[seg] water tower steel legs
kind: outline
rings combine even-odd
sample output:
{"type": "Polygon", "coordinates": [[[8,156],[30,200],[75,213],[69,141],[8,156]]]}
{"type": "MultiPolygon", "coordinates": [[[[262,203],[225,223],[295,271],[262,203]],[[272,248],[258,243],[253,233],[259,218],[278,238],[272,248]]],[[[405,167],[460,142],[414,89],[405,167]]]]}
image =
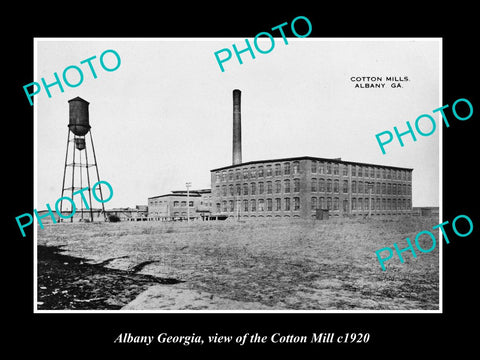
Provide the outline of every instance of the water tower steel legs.
{"type": "MultiPolygon", "coordinates": [[[[73,139],[70,139],[70,130],[68,130],[67,145],[62,186],[62,199],[60,203],[60,212],[63,216],[63,198],[66,190],[71,190],[71,198],[75,203],[74,192],[83,188],[82,182],[83,176],[81,167],[86,167],[86,173],[88,189],[88,196],[90,212],[90,221],[94,221],[93,212],[93,208],[91,190],[92,192],[89,171],[90,167],[95,166],[96,169],[97,181],[100,181],[99,173],[96,158],[95,150],[93,144],[93,138],[90,130],[90,137],[94,160],[93,164],[88,162],[88,147],[85,140],[85,135],[79,136],[74,135],[73,139]],[[65,187],[67,167],[72,167],[71,187],[65,187]],[[84,148],[78,149],[79,151],[80,163],[75,162],[75,150],[77,146],[77,141],[84,143],[84,148]],[[80,187],[75,187],[75,168],[79,166],[80,183],[80,187]],[[69,148],[71,142],[73,147],[72,157],[72,161],[69,165],[68,161],[69,148]],[[82,164],[81,157],[82,150],[85,150],[85,164],[82,164]]],[[[106,215],[103,200],[103,193],[102,195],[101,183],[98,187],[100,191],[100,197],[102,208],[102,212],[104,216],[104,220],[106,220],[106,215]]],[[[83,220],[83,194],[82,192],[80,203],[81,203],[82,218],[83,220]]],[[[73,223],[73,215],[69,220],[73,223]]]]}

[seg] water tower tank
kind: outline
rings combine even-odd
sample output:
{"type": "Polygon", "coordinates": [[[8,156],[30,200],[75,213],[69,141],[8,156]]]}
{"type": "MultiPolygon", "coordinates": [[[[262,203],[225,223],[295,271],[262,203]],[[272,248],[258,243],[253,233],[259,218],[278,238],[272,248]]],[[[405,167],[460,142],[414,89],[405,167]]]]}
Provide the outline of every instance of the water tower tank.
{"type": "Polygon", "coordinates": [[[69,123],[68,127],[75,135],[79,136],[83,136],[87,134],[91,128],[89,124],[89,114],[88,109],[89,103],[81,98],[77,97],[68,101],[69,105],[69,123]]]}

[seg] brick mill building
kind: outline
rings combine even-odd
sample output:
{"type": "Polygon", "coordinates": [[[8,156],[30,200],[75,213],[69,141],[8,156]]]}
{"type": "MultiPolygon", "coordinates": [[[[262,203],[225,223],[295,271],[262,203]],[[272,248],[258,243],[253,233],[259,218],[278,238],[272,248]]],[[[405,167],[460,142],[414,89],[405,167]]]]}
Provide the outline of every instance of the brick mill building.
{"type": "Polygon", "coordinates": [[[328,209],[331,215],[394,215],[405,214],[411,211],[411,190],[412,169],[344,161],[337,159],[326,159],[305,156],[300,157],[249,162],[211,170],[213,214],[247,217],[295,217],[308,218],[315,217],[318,209],[328,209]]]}
{"type": "Polygon", "coordinates": [[[211,170],[212,215],[220,215],[250,217],[293,217],[306,218],[319,217],[319,210],[326,210],[333,215],[396,215],[410,213],[412,208],[411,193],[412,169],[346,161],[305,156],[301,157],[255,161],[242,163],[240,90],[233,90],[233,142],[232,165],[211,170]]]}

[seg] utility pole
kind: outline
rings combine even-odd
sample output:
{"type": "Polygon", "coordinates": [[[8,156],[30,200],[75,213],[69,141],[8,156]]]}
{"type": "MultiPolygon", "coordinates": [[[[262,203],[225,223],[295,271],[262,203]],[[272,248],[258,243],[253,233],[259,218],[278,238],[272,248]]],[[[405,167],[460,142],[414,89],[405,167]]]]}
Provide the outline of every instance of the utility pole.
{"type": "Polygon", "coordinates": [[[187,194],[187,224],[189,221],[189,213],[190,215],[189,207],[190,209],[189,200],[189,189],[191,186],[191,182],[186,182],[187,194]]]}

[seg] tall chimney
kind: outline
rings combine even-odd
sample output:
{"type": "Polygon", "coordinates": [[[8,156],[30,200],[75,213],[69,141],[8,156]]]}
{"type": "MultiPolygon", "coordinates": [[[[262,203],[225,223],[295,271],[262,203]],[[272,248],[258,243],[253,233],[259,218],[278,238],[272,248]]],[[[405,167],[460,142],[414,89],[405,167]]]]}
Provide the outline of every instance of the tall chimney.
{"type": "Polygon", "coordinates": [[[241,107],[240,103],[241,97],[241,91],[236,88],[233,92],[233,143],[232,164],[237,165],[242,163],[241,135],[241,107]]]}

